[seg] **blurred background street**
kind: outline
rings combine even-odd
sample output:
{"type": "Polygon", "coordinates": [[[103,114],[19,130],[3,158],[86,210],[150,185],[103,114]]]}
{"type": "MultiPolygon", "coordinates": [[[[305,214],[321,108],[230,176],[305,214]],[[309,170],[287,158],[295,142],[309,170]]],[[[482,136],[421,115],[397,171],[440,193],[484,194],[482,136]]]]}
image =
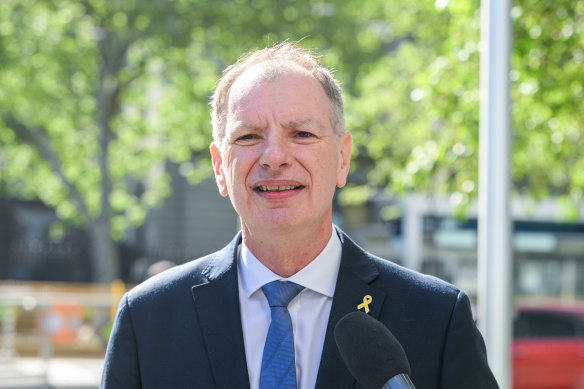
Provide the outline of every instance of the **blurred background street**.
{"type": "Polygon", "coordinates": [[[0,388],[45,388],[49,389],[66,388],[98,388],[103,367],[103,358],[110,324],[118,301],[126,287],[119,282],[106,287],[95,285],[83,285],[66,283],[0,282],[0,388]]]}
{"type": "Polygon", "coordinates": [[[103,368],[103,358],[53,358],[46,361],[36,358],[18,358],[8,362],[4,362],[0,364],[0,388],[5,389],[98,389],[103,368]]]}

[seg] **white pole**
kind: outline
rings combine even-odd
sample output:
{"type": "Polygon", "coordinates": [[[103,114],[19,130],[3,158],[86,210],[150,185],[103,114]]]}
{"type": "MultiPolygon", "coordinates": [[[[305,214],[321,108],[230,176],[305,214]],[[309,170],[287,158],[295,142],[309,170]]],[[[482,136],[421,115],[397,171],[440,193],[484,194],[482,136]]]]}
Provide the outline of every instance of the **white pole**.
{"type": "Polygon", "coordinates": [[[403,262],[404,266],[417,271],[421,271],[422,263],[423,231],[423,225],[421,208],[421,204],[424,200],[421,196],[414,194],[409,196],[405,199],[403,220],[404,226],[404,239],[403,262]]]}
{"type": "Polygon", "coordinates": [[[509,83],[511,40],[510,0],[481,0],[481,7],[480,129],[479,140],[479,186],[478,241],[479,281],[478,296],[479,326],[485,338],[490,365],[501,388],[510,389],[512,385],[511,360],[512,314],[512,276],[513,262],[511,252],[512,233],[509,203],[511,181],[510,166],[510,104],[509,83]]]}

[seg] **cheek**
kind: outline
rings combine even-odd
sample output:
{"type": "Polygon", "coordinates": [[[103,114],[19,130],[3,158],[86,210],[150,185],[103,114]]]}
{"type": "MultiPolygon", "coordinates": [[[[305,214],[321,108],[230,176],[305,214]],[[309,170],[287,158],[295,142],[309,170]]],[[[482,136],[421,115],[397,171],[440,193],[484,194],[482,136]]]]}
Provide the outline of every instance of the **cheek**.
{"type": "Polygon", "coordinates": [[[335,154],[328,153],[324,152],[319,154],[319,156],[316,160],[313,165],[315,169],[317,169],[316,173],[319,178],[319,182],[320,190],[327,193],[335,191],[337,180],[338,182],[338,168],[339,164],[335,154]]]}
{"type": "Polygon", "coordinates": [[[253,159],[253,154],[245,150],[234,153],[232,152],[225,156],[228,158],[228,163],[226,166],[226,173],[228,176],[229,186],[234,187],[246,186],[246,180],[250,174],[254,166],[253,159]]]}

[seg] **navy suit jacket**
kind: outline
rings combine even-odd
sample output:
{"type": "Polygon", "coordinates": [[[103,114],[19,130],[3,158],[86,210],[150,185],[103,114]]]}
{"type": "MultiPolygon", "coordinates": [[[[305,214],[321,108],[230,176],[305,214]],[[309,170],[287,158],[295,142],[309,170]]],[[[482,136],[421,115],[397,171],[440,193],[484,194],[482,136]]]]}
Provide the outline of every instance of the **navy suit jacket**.
{"type": "MultiPolygon", "coordinates": [[[[249,388],[238,295],[237,254],[241,238],[240,233],[230,244],[220,251],[169,270],[142,283],[124,295],[120,304],[107,350],[102,385],[105,389],[164,388],[217,388],[226,389],[249,388]]],[[[411,365],[411,378],[417,389],[436,388],[498,388],[497,384],[488,366],[484,342],[473,321],[469,300],[465,294],[453,286],[435,278],[419,274],[367,253],[338,229],[342,245],[342,259],[328,324],[316,385],[320,389],[360,388],[346,367],[335,344],[333,331],[336,324],[345,314],[355,311],[366,295],[372,296],[369,314],[384,323],[402,344],[411,365]]]]}

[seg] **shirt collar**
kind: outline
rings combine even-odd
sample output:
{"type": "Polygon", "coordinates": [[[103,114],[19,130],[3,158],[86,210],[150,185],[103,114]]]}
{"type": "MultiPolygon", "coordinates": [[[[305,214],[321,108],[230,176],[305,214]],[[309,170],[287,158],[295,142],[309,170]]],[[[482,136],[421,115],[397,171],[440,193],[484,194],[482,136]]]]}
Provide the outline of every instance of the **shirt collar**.
{"type": "Polygon", "coordinates": [[[265,284],[277,280],[284,280],[294,282],[300,285],[331,298],[333,297],[334,292],[341,259],[342,245],[334,227],[333,227],[331,236],[326,246],[317,257],[301,270],[288,278],[284,278],[274,273],[260,262],[242,241],[240,254],[238,263],[239,267],[239,276],[243,290],[248,298],[265,284]]]}

